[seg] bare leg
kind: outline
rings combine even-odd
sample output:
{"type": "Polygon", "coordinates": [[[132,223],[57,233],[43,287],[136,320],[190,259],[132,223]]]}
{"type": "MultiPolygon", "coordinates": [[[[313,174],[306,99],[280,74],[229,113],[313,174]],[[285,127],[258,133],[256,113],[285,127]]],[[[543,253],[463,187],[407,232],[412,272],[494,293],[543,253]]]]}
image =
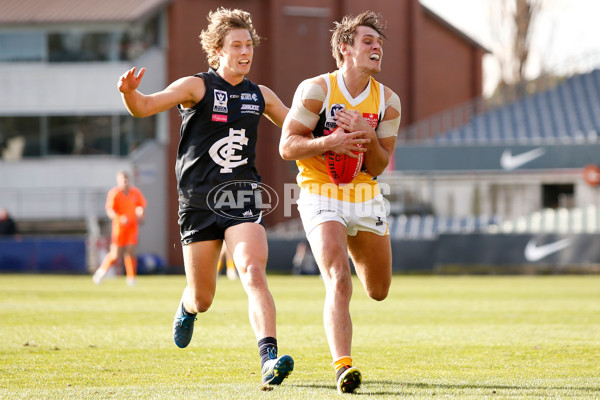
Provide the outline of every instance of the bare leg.
{"type": "Polygon", "coordinates": [[[323,317],[325,330],[332,356],[334,360],[351,355],[352,331],[352,324],[349,307],[352,291],[352,282],[347,250],[347,231],[343,225],[334,221],[330,221],[321,224],[312,230],[308,238],[325,284],[326,292],[323,317]]]}
{"type": "Polygon", "coordinates": [[[362,283],[366,293],[371,298],[378,301],[384,300],[387,297],[391,283],[392,274],[391,267],[391,245],[389,236],[382,236],[369,232],[359,231],[357,235],[348,238],[348,248],[353,260],[357,275],[362,283]]]}
{"type": "Polygon", "coordinates": [[[244,223],[228,228],[225,233],[225,238],[228,248],[231,252],[242,283],[248,297],[249,319],[257,339],[268,337],[276,337],[276,311],[274,302],[268,287],[266,273],[266,264],[268,256],[268,250],[265,230],[261,225],[253,223],[244,223]]]}
{"type": "Polygon", "coordinates": [[[207,311],[212,304],[216,290],[217,262],[222,242],[221,240],[196,242],[183,246],[183,252],[187,283],[187,286],[183,294],[182,300],[186,311],[193,314],[207,311]]]}

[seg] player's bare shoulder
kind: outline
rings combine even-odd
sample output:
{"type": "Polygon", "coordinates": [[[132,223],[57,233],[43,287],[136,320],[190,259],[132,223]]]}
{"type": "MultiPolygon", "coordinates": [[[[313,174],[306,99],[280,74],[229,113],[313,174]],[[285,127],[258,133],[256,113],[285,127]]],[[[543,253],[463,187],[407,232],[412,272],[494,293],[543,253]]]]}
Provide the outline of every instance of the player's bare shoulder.
{"type": "Polygon", "coordinates": [[[393,90],[388,87],[384,85],[384,95],[386,110],[384,120],[394,119],[401,116],[401,102],[399,97],[393,90]]]}
{"type": "Polygon", "coordinates": [[[327,95],[328,87],[326,82],[323,76],[317,76],[305,80],[299,85],[294,97],[294,103],[300,104],[313,114],[318,115],[327,95]]]}
{"type": "Polygon", "coordinates": [[[325,93],[327,90],[327,84],[325,80],[324,76],[320,75],[315,77],[307,79],[304,82],[308,85],[315,84],[319,86],[325,93]]]}
{"type": "Polygon", "coordinates": [[[206,85],[203,78],[197,76],[186,76],[175,81],[168,87],[180,93],[184,100],[180,104],[185,108],[191,107],[198,103],[204,97],[206,90],[206,85]]]}
{"type": "Polygon", "coordinates": [[[393,96],[399,97],[392,89],[385,85],[383,85],[384,89],[384,95],[386,102],[390,100],[393,96]]]}
{"type": "Polygon", "coordinates": [[[258,86],[267,104],[271,103],[275,97],[277,97],[274,91],[265,85],[259,84],[258,86]]]}

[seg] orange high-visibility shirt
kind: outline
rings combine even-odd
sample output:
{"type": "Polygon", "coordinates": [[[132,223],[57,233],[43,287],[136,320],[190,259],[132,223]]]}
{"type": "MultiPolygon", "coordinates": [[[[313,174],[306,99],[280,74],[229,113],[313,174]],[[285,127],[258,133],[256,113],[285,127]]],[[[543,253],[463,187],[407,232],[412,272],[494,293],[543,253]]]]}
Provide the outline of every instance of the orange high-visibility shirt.
{"type": "Polygon", "coordinates": [[[117,236],[137,236],[138,226],[138,219],[135,211],[137,207],[145,208],[147,204],[145,198],[140,190],[134,187],[130,187],[127,194],[117,187],[114,187],[108,192],[106,206],[107,210],[112,210],[119,216],[112,221],[113,235],[113,242],[117,236]],[[127,223],[123,224],[120,217],[124,215],[127,219],[127,223]],[[127,231],[130,234],[124,235],[127,231]]]}

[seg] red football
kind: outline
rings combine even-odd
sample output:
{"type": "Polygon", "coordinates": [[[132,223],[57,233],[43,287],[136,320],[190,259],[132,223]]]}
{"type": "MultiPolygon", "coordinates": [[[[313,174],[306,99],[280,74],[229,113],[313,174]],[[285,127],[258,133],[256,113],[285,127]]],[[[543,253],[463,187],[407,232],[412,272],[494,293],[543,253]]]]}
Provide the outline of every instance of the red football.
{"type": "Polygon", "coordinates": [[[364,158],[364,153],[353,152],[359,155],[359,158],[352,158],[348,156],[328,151],[324,156],[328,175],[331,181],[337,185],[350,183],[358,174],[361,170],[364,158]]]}

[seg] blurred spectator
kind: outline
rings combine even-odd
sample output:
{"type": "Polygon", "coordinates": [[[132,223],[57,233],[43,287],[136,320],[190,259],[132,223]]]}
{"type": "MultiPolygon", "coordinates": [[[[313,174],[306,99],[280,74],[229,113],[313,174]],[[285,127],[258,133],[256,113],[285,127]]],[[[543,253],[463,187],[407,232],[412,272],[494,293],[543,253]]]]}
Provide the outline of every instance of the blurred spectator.
{"type": "Polygon", "coordinates": [[[136,246],[138,242],[138,226],[143,220],[145,215],[146,199],[139,189],[130,185],[129,176],[126,171],[118,171],[117,176],[117,186],[111,189],[107,196],[106,211],[112,222],[111,246],[101,265],[93,276],[93,280],[96,284],[100,284],[109,270],[117,260],[123,258],[127,277],[127,284],[131,286],[135,285],[135,278],[137,274],[137,259],[135,253],[136,246]]]}
{"type": "Polygon", "coordinates": [[[0,208],[0,236],[13,236],[18,233],[16,224],[14,220],[5,208],[0,208]]]}

